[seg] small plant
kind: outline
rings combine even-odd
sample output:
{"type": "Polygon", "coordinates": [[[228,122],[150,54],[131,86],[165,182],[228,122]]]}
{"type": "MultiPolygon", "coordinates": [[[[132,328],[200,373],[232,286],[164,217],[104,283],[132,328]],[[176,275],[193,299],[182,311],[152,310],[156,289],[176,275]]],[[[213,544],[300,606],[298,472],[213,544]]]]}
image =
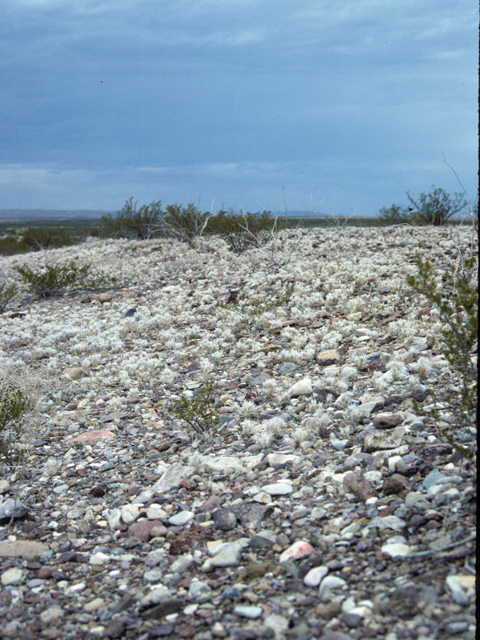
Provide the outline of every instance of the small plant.
{"type": "Polygon", "coordinates": [[[99,274],[89,278],[90,263],[79,267],[74,261],[64,265],[46,265],[43,269],[35,271],[26,265],[15,266],[14,268],[19,274],[21,279],[29,291],[41,297],[50,297],[61,293],[74,285],[78,288],[96,289],[107,284],[109,280],[105,275],[99,274]]]}
{"type": "Polygon", "coordinates": [[[28,251],[35,251],[52,248],[65,246],[73,244],[74,240],[70,231],[62,227],[40,228],[28,227],[22,231],[21,236],[18,242],[18,246],[19,250],[28,251]]]}
{"type": "Polygon", "coordinates": [[[168,235],[176,239],[181,242],[188,244],[191,248],[195,249],[199,239],[205,231],[211,215],[210,213],[201,212],[194,204],[190,203],[186,207],[176,204],[166,206],[166,213],[160,218],[158,229],[163,235],[168,235]]]}
{"type": "Polygon", "coordinates": [[[14,298],[17,293],[17,288],[14,283],[7,286],[6,283],[0,283],[0,313],[4,312],[8,303],[14,298]]]}
{"type": "Polygon", "coordinates": [[[417,200],[412,197],[408,191],[407,196],[412,206],[411,211],[411,217],[414,223],[418,224],[440,226],[444,225],[451,217],[458,213],[468,205],[462,193],[455,193],[453,200],[444,189],[432,187],[433,191],[429,194],[421,193],[417,200]]]}
{"type": "Polygon", "coordinates": [[[379,210],[378,217],[381,224],[386,226],[399,224],[410,223],[411,221],[411,213],[404,207],[398,205],[392,204],[390,208],[383,207],[379,210]]]}
{"type": "Polygon", "coordinates": [[[108,214],[102,216],[103,230],[104,235],[122,238],[135,239],[143,240],[152,238],[159,233],[159,225],[164,214],[162,210],[160,201],[145,205],[137,209],[137,202],[133,203],[133,197],[127,200],[123,208],[114,215],[108,214]]]}
{"type": "Polygon", "coordinates": [[[0,462],[10,465],[18,461],[20,455],[16,446],[21,436],[23,424],[23,416],[29,406],[30,402],[28,397],[23,389],[15,384],[11,379],[4,377],[0,382],[0,462]]]}
{"type": "Polygon", "coordinates": [[[207,231],[217,234],[224,238],[232,251],[238,255],[251,248],[258,248],[268,239],[273,231],[277,231],[286,227],[285,219],[272,216],[270,212],[266,211],[254,213],[245,212],[236,213],[231,209],[227,211],[222,210],[208,220],[207,231]]]}
{"type": "Polygon", "coordinates": [[[214,406],[214,396],[216,384],[215,379],[211,378],[200,388],[193,391],[191,396],[181,395],[178,405],[173,409],[173,413],[184,421],[197,433],[204,437],[217,433],[219,411],[214,406]]]}
{"type": "MultiPolygon", "coordinates": [[[[461,378],[461,394],[451,391],[445,399],[451,407],[457,422],[465,426],[476,423],[477,391],[477,364],[473,346],[478,342],[478,283],[471,277],[476,270],[477,260],[474,256],[462,259],[462,270],[451,265],[445,275],[446,285],[443,296],[438,290],[438,285],[434,278],[432,265],[417,255],[418,276],[410,275],[406,278],[407,284],[423,294],[438,310],[445,324],[442,332],[445,345],[445,356],[461,378]],[[463,277],[464,272],[467,276],[463,277]]],[[[476,452],[476,447],[467,448],[459,444],[451,434],[443,430],[443,434],[456,449],[469,459],[474,459],[476,452]]],[[[438,418],[438,411],[433,410],[433,416],[438,418]]]]}

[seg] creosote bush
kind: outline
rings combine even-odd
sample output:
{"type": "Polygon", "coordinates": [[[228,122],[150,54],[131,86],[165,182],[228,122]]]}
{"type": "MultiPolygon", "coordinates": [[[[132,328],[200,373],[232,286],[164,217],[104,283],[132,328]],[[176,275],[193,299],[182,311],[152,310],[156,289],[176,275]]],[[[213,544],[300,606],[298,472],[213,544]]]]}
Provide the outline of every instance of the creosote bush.
{"type": "Polygon", "coordinates": [[[210,218],[206,228],[207,232],[217,234],[224,238],[231,250],[238,255],[250,248],[258,248],[275,232],[286,228],[286,222],[284,218],[280,218],[273,216],[270,212],[266,211],[254,213],[237,213],[231,209],[227,211],[222,210],[210,218]]]}
{"type": "Polygon", "coordinates": [[[11,284],[7,286],[7,283],[0,283],[0,313],[4,312],[8,303],[14,298],[17,293],[17,288],[15,284],[11,284]]]}
{"type": "MultiPolygon", "coordinates": [[[[445,352],[445,356],[461,378],[461,393],[451,391],[445,399],[452,411],[457,425],[464,426],[473,426],[476,422],[477,392],[477,359],[474,346],[478,341],[478,284],[473,277],[477,269],[477,257],[463,258],[460,270],[452,264],[444,275],[445,285],[443,295],[438,289],[431,264],[417,254],[416,261],[419,276],[409,275],[406,279],[407,284],[423,294],[438,310],[441,318],[445,324],[442,330],[445,352]]],[[[469,459],[474,459],[476,454],[476,445],[466,447],[458,443],[454,433],[443,430],[443,434],[456,449],[469,459]]],[[[438,419],[439,412],[435,409],[432,414],[438,419]]]]}
{"type": "Polygon", "coordinates": [[[159,234],[159,225],[164,214],[162,210],[160,201],[152,203],[148,205],[144,205],[137,209],[137,202],[133,203],[133,197],[127,200],[123,208],[114,215],[110,214],[102,216],[103,230],[103,235],[113,237],[144,240],[149,239],[159,234]]]}
{"type": "Polygon", "coordinates": [[[194,431],[204,437],[217,434],[219,411],[213,406],[215,401],[214,396],[216,388],[216,382],[213,378],[209,378],[202,386],[201,388],[193,390],[190,395],[182,394],[176,406],[173,410],[174,415],[186,422],[194,431]]]}
{"type": "Polygon", "coordinates": [[[17,272],[29,291],[41,297],[50,297],[59,294],[75,285],[76,288],[95,289],[105,285],[109,282],[108,278],[102,274],[98,274],[94,276],[89,276],[90,264],[79,266],[73,260],[69,263],[64,265],[46,265],[43,269],[37,270],[33,270],[27,264],[13,267],[17,272]]]}

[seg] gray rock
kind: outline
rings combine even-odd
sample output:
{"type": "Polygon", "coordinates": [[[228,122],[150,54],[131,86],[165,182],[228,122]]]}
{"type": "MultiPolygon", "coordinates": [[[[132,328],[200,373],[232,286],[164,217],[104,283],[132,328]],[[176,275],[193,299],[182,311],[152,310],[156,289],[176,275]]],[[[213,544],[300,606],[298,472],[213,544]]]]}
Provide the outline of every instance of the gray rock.
{"type": "Polygon", "coordinates": [[[181,480],[189,478],[195,471],[193,467],[181,465],[180,463],[172,463],[165,471],[163,466],[159,467],[159,472],[163,474],[156,482],[151,489],[153,492],[162,493],[166,492],[173,487],[178,487],[181,480]]]}
{"type": "Polygon", "coordinates": [[[210,563],[212,567],[223,567],[236,566],[240,563],[241,553],[245,545],[241,541],[237,541],[230,543],[225,543],[217,553],[211,558],[210,563]]]}
{"type": "Polygon", "coordinates": [[[155,549],[148,553],[145,558],[145,562],[146,566],[151,567],[157,566],[159,564],[164,560],[166,554],[164,549],[155,549]]]}
{"type": "Polygon", "coordinates": [[[393,449],[399,447],[405,434],[405,427],[397,427],[387,431],[374,431],[366,434],[364,440],[364,448],[365,452],[369,452],[386,449],[393,449]]]}
{"type": "Polygon", "coordinates": [[[203,603],[211,600],[212,590],[207,583],[199,581],[194,581],[190,583],[188,594],[189,592],[189,598],[194,601],[199,603],[203,603]]]}
{"type": "Polygon", "coordinates": [[[19,500],[8,499],[0,505],[0,524],[6,524],[11,518],[14,513],[14,520],[20,519],[26,516],[29,511],[27,507],[19,500]]]}
{"type": "Polygon", "coordinates": [[[250,619],[256,619],[262,616],[263,611],[262,607],[258,606],[250,605],[241,605],[234,607],[233,613],[240,617],[244,617],[250,619]]]}
{"type": "Polygon", "coordinates": [[[212,512],[212,517],[216,528],[222,531],[228,531],[234,528],[237,523],[237,519],[235,515],[231,510],[227,509],[218,509],[212,512]]]}
{"type": "Polygon", "coordinates": [[[467,621],[455,621],[445,624],[445,630],[446,632],[454,635],[466,632],[468,629],[469,625],[467,621]]]}
{"type": "Polygon", "coordinates": [[[449,575],[446,579],[446,583],[449,588],[456,603],[463,606],[467,606],[469,603],[469,599],[466,593],[460,584],[459,579],[457,575],[449,575]]]}
{"type": "Polygon", "coordinates": [[[342,587],[347,585],[347,582],[343,579],[336,576],[327,576],[323,578],[320,584],[319,591],[319,598],[322,602],[326,603],[331,601],[333,597],[332,590],[341,589],[342,587]]]}
{"type": "Polygon", "coordinates": [[[194,513],[190,511],[181,511],[168,519],[169,524],[176,526],[182,526],[186,524],[194,519],[194,513]]]}
{"type": "Polygon", "coordinates": [[[266,485],[261,489],[270,495],[274,496],[281,495],[285,495],[289,494],[293,492],[293,488],[292,484],[285,481],[280,481],[273,484],[266,485]]]}
{"type": "Polygon", "coordinates": [[[24,576],[22,570],[16,567],[13,567],[3,572],[1,576],[1,582],[3,586],[7,586],[22,583],[24,576]]]}
{"type": "Polygon", "coordinates": [[[184,555],[179,557],[171,564],[169,569],[173,573],[181,574],[188,570],[194,562],[193,556],[189,554],[184,555]]]}

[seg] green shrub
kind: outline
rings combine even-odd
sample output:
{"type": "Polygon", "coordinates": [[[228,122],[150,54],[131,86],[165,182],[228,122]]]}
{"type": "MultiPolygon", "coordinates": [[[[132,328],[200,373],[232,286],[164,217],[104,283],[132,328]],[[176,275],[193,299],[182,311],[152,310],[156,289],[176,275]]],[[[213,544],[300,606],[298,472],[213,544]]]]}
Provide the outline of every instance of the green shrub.
{"type": "Polygon", "coordinates": [[[468,205],[468,202],[464,198],[462,193],[455,193],[453,200],[444,189],[432,187],[433,191],[429,194],[421,193],[417,201],[407,191],[407,196],[412,206],[410,209],[411,213],[411,218],[414,224],[441,226],[445,224],[449,219],[468,205]]]}
{"type": "Polygon", "coordinates": [[[0,461],[4,464],[10,465],[19,460],[20,454],[17,445],[22,435],[24,425],[22,418],[30,403],[29,399],[24,390],[9,379],[4,377],[0,381],[0,461]]]}
{"type": "Polygon", "coordinates": [[[103,229],[102,234],[107,236],[140,240],[149,239],[160,233],[160,227],[162,218],[164,214],[161,208],[161,201],[153,202],[148,205],[144,205],[137,210],[137,202],[133,203],[133,198],[129,198],[126,202],[123,208],[114,215],[110,214],[102,216],[103,229]]]}
{"type": "Polygon", "coordinates": [[[411,213],[404,207],[397,205],[393,204],[390,208],[382,207],[379,211],[378,217],[381,224],[387,226],[399,224],[410,223],[411,221],[411,213]]]}
{"type": "Polygon", "coordinates": [[[62,227],[50,227],[44,228],[28,227],[22,230],[18,242],[18,247],[20,251],[35,251],[52,248],[56,248],[70,245],[74,243],[74,239],[70,231],[62,227]]]}
{"type": "Polygon", "coordinates": [[[280,219],[271,215],[271,213],[266,211],[254,213],[237,213],[230,209],[229,212],[222,210],[208,220],[207,231],[211,233],[217,234],[224,238],[232,251],[237,254],[241,254],[247,249],[261,246],[265,240],[271,237],[271,233],[287,227],[284,217],[280,219]]]}
{"type": "MultiPolygon", "coordinates": [[[[409,285],[426,296],[429,301],[438,309],[446,327],[442,330],[444,342],[445,356],[461,378],[462,386],[460,393],[449,392],[446,398],[442,398],[450,407],[457,423],[464,426],[475,425],[476,421],[477,393],[477,360],[472,348],[478,341],[478,284],[475,280],[477,265],[476,257],[463,258],[460,265],[451,265],[445,275],[445,295],[438,292],[432,265],[417,255],[418,276],[408,275],[406,280],[409,285]]],[[[476,458],[476,444],[469,448],[458,443],[454,433],[442,429],[443,434],[461,454],[470,459],[476,458]]],[[[438,411],[434,410],[433,416],[439,418],[438,411]]]]}
{"type": "Polygon", "coordinates": [[[29,291],[41,297],[50,297],[59,294],[75,285],[75,288],[94,289],[101,287],[109,283],[109,279],[102,274],[94,276],[90,276],[90,263],[79,267],[73,260],[69,264],[63,265],[46,265],[43,269],[35,271],[26,265],[15,266],[14,268],[19,274],[21,279],[29,291]]]}
{"type": "Polygon", "coordinates": [[[0,283],[0,313],[4,312],[8,303],[14,298],[17,293],[17,288],[14,283],[8,286],[4,283],[0,283]]]}
{"type": "Polygon", "coordinates": [[[201,212],[194,204],[190,203],[186,207],[176,204],[166,206],[166,212],[163,216],[160,223],[160,229],[163,235],[167,235],[173,237],[182,242],[187,243],[190,247],[195,248],[197,241],[206,229],[210,217],[210,213],[201,212]]]}
{"type": "Polygon", "coordinates": [[[182,394],[178,403],[173,410],[174,415],[186,422],[194,431],[204,437],[208,437],[217,433],[219,412],[214,406],[214,396],[216,384],[215,380],[210,378],[201,388],[194,390],[191,397],[182,394]]]}

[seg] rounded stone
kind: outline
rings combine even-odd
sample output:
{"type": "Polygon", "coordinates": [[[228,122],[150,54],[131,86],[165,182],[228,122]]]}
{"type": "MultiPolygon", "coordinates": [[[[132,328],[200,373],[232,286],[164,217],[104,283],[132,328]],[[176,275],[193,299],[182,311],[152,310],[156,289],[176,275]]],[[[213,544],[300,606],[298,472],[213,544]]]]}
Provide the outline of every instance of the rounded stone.
{"type": "Polygon", "coordinates": [[[23,571],[16,567],[14,567],[9,569],[2,573],[1,577],[1,581],[4,586],[12,585],[21,583],[23,580],[23,571]]]}

